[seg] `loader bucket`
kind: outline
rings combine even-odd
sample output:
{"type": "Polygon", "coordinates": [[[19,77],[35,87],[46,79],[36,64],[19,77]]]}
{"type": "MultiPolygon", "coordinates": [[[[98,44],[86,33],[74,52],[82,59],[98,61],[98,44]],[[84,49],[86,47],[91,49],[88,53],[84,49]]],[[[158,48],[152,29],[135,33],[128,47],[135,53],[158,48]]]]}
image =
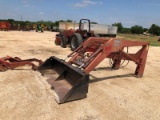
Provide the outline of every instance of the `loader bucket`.
{"type": "Polygon", "coordinates": [[[41,73],[42,75],[47,77],[48,79],[47,78],[48,83],[52,86],[50,87],[53,88],[55,92],[55,98],[58,103],[63,103],[69,101],[80,99],[86,97],[86,95],[88,92],[89,75],[84,73],[84,72],[79,69],[74,67],[70,64],[65,62],[64,61],[53,56],[46,60],[38,69],[41,73]]]}

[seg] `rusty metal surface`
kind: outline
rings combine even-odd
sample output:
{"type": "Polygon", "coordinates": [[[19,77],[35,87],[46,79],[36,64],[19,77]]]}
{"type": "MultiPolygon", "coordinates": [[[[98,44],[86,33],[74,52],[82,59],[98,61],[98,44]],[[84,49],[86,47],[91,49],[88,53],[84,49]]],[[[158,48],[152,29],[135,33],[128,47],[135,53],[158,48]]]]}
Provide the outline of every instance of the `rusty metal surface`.
{"type": "Polygon", "coordinates": [[[113,63],[114,61],[112,68],[115,69],[119,69],[119,67],[122,59],[123,60],[127,60],[135,62],[137,66],[135,71],[135,75],[138,77],[144,76],[143,75],[143,74],[146,62],[149,45],[149,43],[148,42],[134,41],[126,40],[115,38],[100,38],[90,37],[89,39],[85,41],[82,45],[70,54],[67,56],[70,58],[69,63],[78,66],[79,68],[83,68],[84,72],[88,74],[101,62],[106,58],[110,58],[113,59],[113,63]],[[125,48],[132,47],[134,46],[140,46],[141,48],[137,50],[137,52],[133,54],[125,52],[124,49],[125,48]],[[91,55],[87,56],[88,52],[91,55]]]}
{"type": "Polygon", "coordinates": [[[38,69],[42,74],[48,78],[47,80],[48,82],[51,86],[51,88],[53,88],[55,92],[55,98],[58,103],[63,103],[69,101],[80,99],[84,98],[88,92],[88,88],[89,76],[79,69],[74,67],[70,64],[65,62],[64,61],[53,56],[46,60],[38,69]]]}
{"type": "Polygon", "coordinates": [[[10,23],[6,21],[1,21],[0,24],[0,30],[9,30],[11,27],[10,23]]]}
{"type": "Polygon", "coordinates": [[[66,60],[62,60],[53,56],[46,60],[38,69],[44,76],[48,77],[47,81],[55,91],[55,98],[58,103],[63,103],[69,101],[80,99],[86,97],[88,90],[89,73],[100,63],[106,58],[109,58],[113,60],[112,68],[115,69],[119,69],[120,67],[121,60],[127,60],[135,62],[137,67],[136,66],[135,75],[138,77],[142,77],[143,75],[144,70],[146,62],[149,45],[149,43],[147,42],[132,41],[113,38],[102,38],[90,37],[75,50],[66,57],[71,59],[67,62],[64,61],[66,60]],[[124,51],[125,46],[126,48],[131,47],[134,46],[140,46],[141,48],[137,50],[137,52],[133,54],[134,53],[129,53],[124,51]]]}
{"type": "Polygon", "coordinates": [[[0,58],[0,71],[5,71],[9,69],[13,69],[21,66],[27,65],[32,66],[32,69],[35,70],[37,69],[37,66],[33,63],[31,62],[38,62],[40,66],[43,62],[40,60],[35,58],[23,60],[20,60],[22,59],[18,57],[14,57],[6,56],[7,57],[0,58]]]}

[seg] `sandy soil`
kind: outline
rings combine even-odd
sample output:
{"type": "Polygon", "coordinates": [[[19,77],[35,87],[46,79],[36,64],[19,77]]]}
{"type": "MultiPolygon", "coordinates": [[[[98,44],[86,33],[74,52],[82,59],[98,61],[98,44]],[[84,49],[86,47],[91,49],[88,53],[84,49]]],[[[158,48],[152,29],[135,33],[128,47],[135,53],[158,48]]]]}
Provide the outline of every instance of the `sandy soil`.
{"type": "MultiPolygon", "coordinates": [[[[38,72],[31,70],[29,66],[20,67],[14,70],[9,70],[5,72],[0,72],[0,120],[60,120],[160,120],[160,66],[160,47],[150,47],[145,72],[143,78],[135,78],[132,74],[134,73],[135,65],[132,61],[127,66],[122,68],[118,70],[111,70],[109,67],[109,60],[107,59],[102,62],[96,69],[96,71],[91,72],[89,88],[89,92],[87,98],[59,105],[54,99],[54,92],[50,89],[50,85],[46,82],[46,78],[45,78],[38,72]]],[[[11,31],[7,32],[3,31],[0,31],[0,56],[3,57],[7,55],[13,56],[13,57],[17,56],[23,59],[32,58],[36,58],[41,59],[44,61],[51,56],[56,56],[60,58],[65,58],[70,52],[70,48],[65,48],[63,49],[59,46],[55,46],[54,41],[56,33],[50,32],[39,33],[33,32],[11,31]]],[[[133,50],[136,48],[132,48],[131,51],[133,50]]]]}

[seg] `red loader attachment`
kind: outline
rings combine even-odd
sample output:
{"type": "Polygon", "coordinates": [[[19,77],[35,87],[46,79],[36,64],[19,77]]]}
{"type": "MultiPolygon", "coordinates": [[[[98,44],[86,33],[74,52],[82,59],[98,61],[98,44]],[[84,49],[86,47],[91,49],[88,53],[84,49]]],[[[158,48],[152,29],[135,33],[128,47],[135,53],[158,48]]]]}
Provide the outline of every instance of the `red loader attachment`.
{"type": "Polygon", "coordinates": [[[79,69],[74,67],[68,63],[63,61],[63,60],[57,58],[53,56],[48,59],[39,67],[39,71],[45,76],[49,78],[47,80],[51,87],[52,88],[53,88],[55,92],[55,98],[58,103],[63,103],[65,102],[74,100],[84,98],[88,92],[88,88],[89,76],[79,69]]]}
{"type": "Polygon", "coordinates": [[[86,95],[88,91],[89,73],[100,63],[106,58],[110,58],[113,62],[112,67],[114,69],[119,69],[122,60],[127,60],[135,62],[136,66],[135,75],[138,77],[142,77],[143,75],[144,70],[149,46],[149,42],[142,42],[136,41],[122,40],[114,38],[101,38],[91,37],[83,43],[75,50],[70,54],[66,57],[71,59],[68,60],[70,61],[65,62],[65,60],[61,60],[55,57],[52,57],[45,61],[39,68],[40,71],[43,75],[48,77],[48,81],[54,89],[56,94],[56,99],[58,103],[62,103],[68,101],[84,98],[86,95]],[[126,52],[123,50],[127,47],[128,48],[133,46],[139,46],[141,47],[135,54],[126,52]]]}
{"type": "Polygon", "coordinates": [[[14,69],[14,68],[26,65],[32,66],[32,69],[35,70],[37,69],[37,66],[33,63],[31,62],[38,62],[40,66],[42,63],[42,61],[35,58],[31,59],[21,60],[20,58],[16,57],[12,58],[14,57],[7,56],[7,57],[0,58],[0,71],[5,71],[9,69],[14,69]]]}

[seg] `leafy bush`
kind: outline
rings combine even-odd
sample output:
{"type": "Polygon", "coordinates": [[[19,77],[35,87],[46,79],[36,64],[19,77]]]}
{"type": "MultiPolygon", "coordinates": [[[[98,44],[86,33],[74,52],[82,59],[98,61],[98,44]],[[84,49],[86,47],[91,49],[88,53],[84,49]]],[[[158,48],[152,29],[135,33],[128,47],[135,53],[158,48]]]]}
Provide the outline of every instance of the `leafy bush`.
{"type": "Polygon", "coordinates": [[[122,33],[125,33],[130,34],[131,33],[131,29],[129,28],[123,28],[122,33]]]}
{"type": "Polygon", "coordinates": [[[122,33],[123,32],[123,28],[122,23],[115,23],[111,25],[113,26],[117,26],[118,28],[118,33],[122,33]]]}
{"type": "Polygon", "coordinates": [[[158,25],[152,24],[150,28],[149,29],[149,33],[153,34],[154,35],[160,35],[160,27],[158,25]]]}
{"type": "Polygon", "coordinates": [[[136,34],[143,34],[143,27],[142,26],[134,25],[136,26],[132,26],[131,29],[131,33],[136,34]]]}

